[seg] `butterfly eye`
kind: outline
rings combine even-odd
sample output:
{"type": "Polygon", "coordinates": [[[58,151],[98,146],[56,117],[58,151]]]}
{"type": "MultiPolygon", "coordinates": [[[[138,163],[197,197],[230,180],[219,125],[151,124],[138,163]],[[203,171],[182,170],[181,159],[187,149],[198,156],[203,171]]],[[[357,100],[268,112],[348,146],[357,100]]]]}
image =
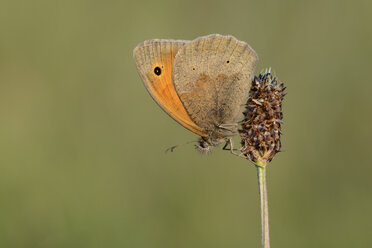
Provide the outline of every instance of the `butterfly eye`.
{"type": "Polygon", "coordinates": [[[161,71],[160,67],[155,67],[154,72],[157,76],[161,75],[161,71]]]}

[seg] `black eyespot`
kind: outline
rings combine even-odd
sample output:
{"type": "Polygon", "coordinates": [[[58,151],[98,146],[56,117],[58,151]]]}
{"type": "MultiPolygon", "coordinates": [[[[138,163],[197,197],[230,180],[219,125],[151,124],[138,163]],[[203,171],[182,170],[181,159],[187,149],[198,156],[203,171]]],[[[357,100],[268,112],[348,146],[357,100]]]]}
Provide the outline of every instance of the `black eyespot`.
{"type": "Polygon", "coordinates": [[[157,76],[161,75],[161,69],[159,67],[155,67],[154,72],[157,76]]]}
{"type": "Polygon", "coordinates": [[[226,62],[227,64],[231,62],[229,61],[228,59],[226,62]]]}
{"type": "Polygon", "coordinates": [[[195,70],[195,68],[192,69],[195,70]]]}

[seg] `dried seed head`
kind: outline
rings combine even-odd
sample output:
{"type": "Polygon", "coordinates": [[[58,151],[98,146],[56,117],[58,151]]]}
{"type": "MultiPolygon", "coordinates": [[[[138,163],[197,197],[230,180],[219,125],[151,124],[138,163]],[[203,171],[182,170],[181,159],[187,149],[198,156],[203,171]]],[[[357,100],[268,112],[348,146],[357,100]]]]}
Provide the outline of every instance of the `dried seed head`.
{"type": "Polygon", "coordinates": [[[242,148],[241,149],[242,154],[248,159],[255,163],[260,162],[266,163],[272,160],[276,153],[280,152],[281,146],[280,139],[283,114],[282,113],[282,104],[283,98],[286,93],[284,93],[285,88],[283,83],[278,83],[277,78],[271,74],[270,70],[266,70],[264,73],[260,73],[258,77],[254,77],[249,94],[249,98],[247,102],[245,111],[243,112],[244,118],[241,125],[242,129],[240,132],[242,148]]]}

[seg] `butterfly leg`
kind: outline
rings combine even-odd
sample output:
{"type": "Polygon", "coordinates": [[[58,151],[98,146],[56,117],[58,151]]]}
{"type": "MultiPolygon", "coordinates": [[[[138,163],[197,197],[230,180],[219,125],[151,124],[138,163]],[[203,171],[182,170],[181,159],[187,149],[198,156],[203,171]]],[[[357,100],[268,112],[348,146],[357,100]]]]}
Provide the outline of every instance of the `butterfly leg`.
{"type": "Polygon", "coordinates": [[[228,139],[230,140],[227,140],[223,148],[223,150],[230,150],[231,154],[232,154],[239,157],[246,159],[246,158],[241,152],[240,154],[235,152],[235,151],[239,149],[235,149],[233,148],[234,146],[233,139],[231,138],[228,139]],[[230,146],[228,149],[227,146],[230,145],[230,146]]]}
{"type": "Polygon", "coordinates": [[[228,139],[222,149],[225,150],[233,151],[237,151],[238,149],[233,148],[234,146],[234,144],[232,138],[231,138],[229,139],[228,139]],[[228,149],[227,146],[230,145],[230,146],[228,149]]]}
{"type": "Polygon", "coordinates": [[[231,149],[227,149],[227,147],[229,143],[228,140],[223,147],[222,149],[225,150],[229,150],[231,149]]]}

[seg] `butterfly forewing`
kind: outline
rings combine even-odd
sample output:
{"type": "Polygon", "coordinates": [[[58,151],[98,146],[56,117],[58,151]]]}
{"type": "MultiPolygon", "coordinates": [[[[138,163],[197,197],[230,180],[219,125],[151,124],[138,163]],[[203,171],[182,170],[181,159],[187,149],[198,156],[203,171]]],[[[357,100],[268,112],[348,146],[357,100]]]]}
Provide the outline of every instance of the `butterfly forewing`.
{"type": "Polygon", "coordinates": [[[205,136],[205,133],[192,121],[179,98],[179,97],[175,90],[172,80],[173,67],[174,59],[177,53],[188,41],[168,40],[149,40],[138,45],[134,50],[133,54],[137,69],[148,91],[155,101],[159,104],[162,109],[178,122],[190,130],[201,136],[205,136]]]}

